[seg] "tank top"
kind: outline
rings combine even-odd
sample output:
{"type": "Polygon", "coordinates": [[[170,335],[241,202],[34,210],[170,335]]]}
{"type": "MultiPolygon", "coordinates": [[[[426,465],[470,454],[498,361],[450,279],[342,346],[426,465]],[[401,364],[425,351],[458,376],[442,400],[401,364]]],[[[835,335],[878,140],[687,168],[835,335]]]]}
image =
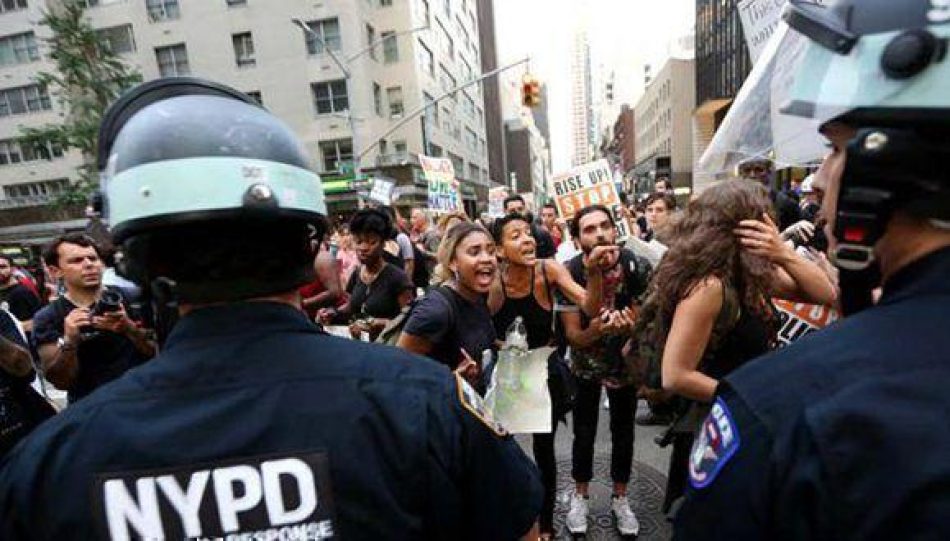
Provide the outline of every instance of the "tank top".
{"type": "Polygon", "coordinates": [[[727,298],[732,294],[732,301],[739,303],[739,317],[734,326],[721,337],[717,346],[702,362],[701,371],[705,374],[718,380],[723,378],[749,361],[764,354],[770,349],[771,337],[769,326],[766,320],[738,300],[736,290],[725,293],[727,298]]]}
{"type": "Polygon", "coordinates": [[[498,338],[504,340],[508,328],[514,321],[517,316],[521,316],[523,320],[527,334],[528,347],[531,349],[551,345],[553,338],[552,320],[553,300],[542,260],[540,263],[545,289],[552,304],[552,310],[545,309],[538,301],[535,296],[535,267],[532,268],[530,282],[532,288],[526,296],[517,298],[509,297],[502,279],[502,290],[504,297],[504,301],[500,309],[492,318],[498,338]]]}

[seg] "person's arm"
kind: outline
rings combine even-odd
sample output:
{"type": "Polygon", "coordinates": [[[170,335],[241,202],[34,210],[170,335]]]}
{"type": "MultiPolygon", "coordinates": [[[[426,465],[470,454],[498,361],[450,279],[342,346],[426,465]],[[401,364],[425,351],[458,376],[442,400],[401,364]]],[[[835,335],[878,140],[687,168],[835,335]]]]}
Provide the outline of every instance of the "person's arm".
{"type": "Polygon", "coordinates": [[[450,308],[440,292],[433,291],[420,300],[413,309],[396,346],[420,355],[428,355],[449,330],[450,308]]]}
{"type": "Polygon", "coordinates": [[[148,334],[144,329],[139,328],[137,324],[128,316],[124,305],[120,305],[119,310],[98,316],[92,318],[92,325],[97,328],[107,330],[124,336],[130,340],[137,351],[143,355],[150,357],[154,356],[156,352],[156,347],[153,341],[149,339],[148,334]]]}
{"type": "Polygon", "coordinates": [[[400,233],[396,239],[400,247],[400,251],[404,262],[404,271],[408,277],[413,276],[414,266],[415,265],[413,248],[410,240],[406,234],[400,233]]]}
{"type": "Polygon", "coordinates": [[[718,382],[697,369],[710,339],[717,318],[723,304],[723,285],[717,278],[708,278],[695,286],[677,305],[665,344],[661,364],[663,389],[678,395],[703,402],[710,402],[713,398],[718,382]]]}
{"type": "Polygon", "coordinates": [[[401,348],[413,353],[425,356],[433,350],[433,344],[429,339],[418,336],[412,335],[406,332],[402,332],[397,343],[397,347],[401,348]]]}
{"type": "Polygon", "coordinates": [[[301,302],[304,307],[313,307],[334,306],[338,301],[341,295],[342,289],[340,282],[339,271],[336,259],[332,256],[328,250],[320,250],[315,258],[314,267],[317,277],[326,289],[315,296],[303,299],[301,302]]]}
{"type": "MultiPolygon", "coordinates": [[[[78,372],[78,365],[77,350],[80,340],[80,328],[92,324],[89,309],[77,308],[68,313],[63,324],[63,337],[64,343],[60,344],[55,341],[40,344],[38,348],[40,359],[46,378],[58,388],[62,390],[70,390],[74,385],[78,372]]],[[[47,329],[38,325],[37,331],[45,333],[47,329]]]]}
{"type": "Polygon", "coordinates": [[[33,370],[31,356],[28,350],[7,339],[6,337],[0,336],[0,369],[17,378],[26,378],[30,376],[33,370]]]}
{"type": "Polygon", "coordinates": [[[22,285],[10,299],[10,311],[17,319],[25,332],[31,332],[33,328],[33,316],[41,307],[40,299],[31,291],[22,285]]]}
{"type": "Polygon", "coordinates": [[[599,247],[594,248],[590,256],[585,258],[585,266],[587,274],[587,282],[586,289],[580,286],[573,278],[565,266],[553,260],[543,260],[545,269],[557,288],[566,298],[579,307],[589,316],[595,316],[600,312],[603,292],[601,267],[596,263],[606,253],[617,249],[613,247],[599,247]]]}
{"type": "Polygon", "coordinates": [[[774,296],[784,299],[822,305],[833,305],[837,299],[837,290],[819,266],[800,256],[782,240],[777,227],[768,215],[763,215],[763,221],[753,220],[743,220],[736,232],[745,250],[754,255],[766,258],[775,265],[773,291],[774,296]]]}
{"type": "Polygon", "coordinates": [[[606,334],[602,318],[598,316],[591,319],[588,327],[583,329],[581,315],[578,311],[561,312],[561,319],[569,345],[573,348],[584,349],[592,346],[600,341],[606,334]]]}

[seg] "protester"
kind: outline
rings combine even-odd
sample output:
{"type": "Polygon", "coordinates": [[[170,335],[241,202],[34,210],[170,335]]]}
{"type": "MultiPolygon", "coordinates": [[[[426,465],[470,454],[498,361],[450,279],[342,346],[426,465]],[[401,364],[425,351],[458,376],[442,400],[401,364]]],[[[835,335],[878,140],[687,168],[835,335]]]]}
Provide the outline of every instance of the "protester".
{"type": "Polygon", "coordinates": [[[384,239],[384,251],[383,255],[385,260],[403,271],[408,277],[412,278],[415,268],[415,255],[410,238],[399,224],[400,219],[395,209],[391,206],[383,206],[378,208],[387,215],[390,221],[392,234],[390,238],[384,239]]]}
{"type": "Polygon", "coordinates": [[[301,311],[297,288],[313,276],[313,255],[307,239],[313,225],[322,237],[325,208],[320,181],[294,132],[246,95],[193,77],[152,80],[126,92],[107,112],[99,135],[101,171],[109,164],[109,205],[116,241],[127,250],[137,280],[173,287],[181,316],[158,359],[131,372],[43,425],[9,454],[0,476],[0,539],[337,539],[535,539],[541,489],[535,468],[513,440],[491,420],[476,392],[439,366],[395,349],[336,338],[321,332],[301,311]],[[155,207],[142,206],[135,185],[148,181],[155,207]],[[215,198],[186,197],[212,192],[215,198]]]}
{"type": "Polygon", "coordinates": [[[339,271],[339,284],[348,284],[351,276],[355,270],[359,268],[359,259],[353,247],[353,239],[348,224],[341,224],[338,228],[338,232],[337,249],[335,257],[339,271]]]}
{"type": "Polygon", "coordinates": [[[524,198],[518,194],[514,194],[505,198],[503,205],[505,214],[518,214],[526,217],[531,223],[532,235],[537,243],[537,257],[544,259],[554,257],[556,251],[552,237],[546,230],[534,223],[534,218],[528,210],[524,198]]]}
{"type": "Polygon", "coordinates": [[[750,158],[740,163],[738,167],[740,177],[758,183],[768,189],[770,198],[777,215],[777,224],[780,232],[784,230],[801,219],[801,213],[797,200],[790,197],[784,191],[776,190],[772,184],[773,170],[773,164],[770,160],[763,158],[750,158]]]}
{"type": "Polygon", "coordinates": [[[645,234],[641,236],[641,239],[647,242],[655,239],[664,244],[669,244],[662,238],[657,238],[658,233],[663,238],[663,229],[667,224],[676,208],[676,199],[670,193],[662,192],[656,192],[647,197],[644,203],[645,213],[645,219],[647,227],[645,234]]]}
{"type": "Polygon", "coordinates": [[[556,206],[552,203],[546,203],[542,206],[541,213],[541,225],[546,232],[550,234],[556,251],[559,247],[563,239],[563,232],[560,224],[558,218],[556,206]]]}
{"type": "MultiPolygon", "coordinates": [[[[597,316],[592,318],[580,312],[569,299],[559,298],[558,307],[571,353],[572,368],[577,380],[577,396],[573,412],[574,440],[572,452],[572,476],[575,482],[567,518],[568,529],[575,534],[586,533],[589,509],[589,484],[593,477],[593,457],[602,387],[606,389],[610,404],[611,454],[611,477],[613,484],[611,510],[617,521],[618,530],[624,535],[637,535],[639,524],[627,498],[634,444],[634,413],[636,402],[635,373],[623,360],[623,347],[628,337],[617,334],[632,331],[639,297],[646,289],[652,268],[648,262],[627,249],[611,250],[611,256],[598,261],[602,275],[602,307],[609,312],[606,317],[597,316]]],[[[612,213],[604,206],[594,205],[580,210],[571,222],[570,232],[583,251],[566,265],[577,284],[586,285],[585,260],[599,247],[616,247],[617,232],[612,213]]]]}
{"type": "Polygon", "coordinates": [[[410,218],[411,229],[410,234],[410,239],[412,243],[416,262],[414,266],[413,283],[417,288],[424,288],[429,285],[432,272],[437,262],[437,252],[441,237],[436,229],[432,227],[424,210],[420,208],[415,208],[411,211],[410,218]]]}
{"type": "Polygon", "coordinates": [[[298,289],[301,296],[301,306],[311,320],[315,320],[320,309],[327,307],[333,307],[338,305],[342,299],[342,291],[340,279],[340,270],[336,260],[331,253],[329,245],[325,242],[318,242],[315,238],[311,243],[315,253],[313,265],[315,276],[313,280],[298,289]]]}
{"type": "Polygon", "coordinates": [[[654,185],[654,193],[666,193],[673,194],[674,188],[672,183],[668,176],[660,176],[655,180],[654,185]]]}
{"type": "Polygon", "coordinates": [[[486,297],[492,286],[497,269],[496,246],[490,235],[480,225],[464,222],[449,228],[438,251],[438,262],[433,278],[435,285],[414,307],[399,339],[398,346],[412,352],[430,357],[474,382],[480,381],[482,352],[495,348],[496,334],[488,307],[486,297]]]}
{"type": "Polygon", "coordinates": [[[33,338],[47,379],[60,389],[68,391],[69,404],[74,403],[133,367],[143,363],[155,353],[155,346],[144,329],[130,315],[127,302],[118,289],[104,288],[101,281],[104,268],[97,244],[83,234],[66,234],[55,239],[43,249],[43,259],[54,276],[63,281],[66,292],[35,314],[33,338]]]}
{"type": "Polygon", "coordinates": [[[384,241],[392,237],[392,225],[388,215],[379,209],[365,209],[357,212],[350,221],[349,230],[354,240],[355,250],[360,262],[360,268],[352,274],[346,288],[349,300],[339,308],[331,307],[321,309],[318,313],[318,318],[323,324],[338,323],[348,323],[351,336],[359,339],[366,332],[371,341],[412,300],[413,288],[406,274],[396,266],[383,260],[384,241]]]}
{"type": "Polygon", "coordinates": [[[19,322],[27,334],[32,331],[34,314],[41,308],[40,298],[29,288],[21,283],[15,274],[15,267],[12,259],[8,256],[0,254],[0,307],[9,311],[19,322]]]}
{"type": "Polygon", "coordinates": [[[644,309],[644,317],[653,317],[652,336],[646,337],[661,354],[662,385],[664,389],[685,399],[681,412],[689,408],[676,424],[664,511],[668,511],[685,488],[686,468],[694,432],[713,398],[717,381],[741,365],[775,345],[777,316],[769,300],[774,297],[824,303],[833,302],[836,290],[819,268],[800,257],[782,241],[774,224],[768,191],[760,185],[738,180],[721,182],[706,189],[690,204],[672,232],[676,240],[660,262],[651,284],[650,301],[644,309]]]}
{"type": "MultiPolygon", "coordinates": [[[[501,263],[500,279],[495,281],[489,293],[488,304],[497,337],[504,337],[507,330],[517,317],[521,317],[526,328],[528,349],[534,349],[555,344],[554,323],[554,293],[558,292],[579,306],[584,306],[596,316],[601,303],[601,271],[596,262],[605,257],[611,257],[616,248],[598,247],[587,260],[586,268],[589,278],[586,290],[574,281],[564,266],[551,259],[536,258],[536,244],[530,232],[530,224],[524,216],[511,214],[495,220],[493,233],[501,263]]],[[[558,401],[565,398],[552,394],[552,432],[533,435],[534,458],[539,467],[545,489],[545,497],[540,519],[541,539],[553,539],[553,514],[556,489],[556,468],[554,440],[557,423],[565,420],[567,405],[558,401]]],[[[551,359],[549,363],[564,363],[559,359],[551,359]]]]}
{"type": "Polygon", "coordinates": [[[55,411],[30,385],[35,375],[25,333],[12,314],[5,310],[0,309],[0,458],[39,424],[54,415],[55,411]]]}

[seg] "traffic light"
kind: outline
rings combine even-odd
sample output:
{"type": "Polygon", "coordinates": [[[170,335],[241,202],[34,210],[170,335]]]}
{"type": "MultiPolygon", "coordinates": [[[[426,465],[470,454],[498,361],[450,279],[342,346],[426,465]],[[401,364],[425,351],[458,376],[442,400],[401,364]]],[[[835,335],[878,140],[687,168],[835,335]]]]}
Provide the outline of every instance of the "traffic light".
{"type": "Polygon", "coordinates": [[[525,75],[522,82],[522,104],[526,107],[536,107],[541,103],[540,88],[540,83],[536,78],[530,75],[525,75]]]}

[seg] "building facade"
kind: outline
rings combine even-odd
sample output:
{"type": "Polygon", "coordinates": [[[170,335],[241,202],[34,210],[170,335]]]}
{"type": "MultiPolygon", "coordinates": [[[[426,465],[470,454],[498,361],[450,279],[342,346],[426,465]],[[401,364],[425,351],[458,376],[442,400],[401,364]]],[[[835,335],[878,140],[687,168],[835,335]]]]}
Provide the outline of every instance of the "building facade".
{"type": "MultiPolygon", "coordinates": [[[[745,42],[736,0],[696,0],[696,23],[695,38],[697,107],[693,117],[694,158],[698,161],[710,143],[726,114],[733,100],[751,69],[752,65],[745,42]]],[[[695,182],[696,189],[701,190],[716,178],[697,170],[695,182]]]]}
{"type": "Polygon", "coordinates": [[[547,158],[548,152],[546,141],[528,115],[520,119],[507,120],[505,124],[507,162],[509,181],[507,185],[522,194],[531,193],[535,210],[548,199],[547,186],[549,163],[547,158]]]}
{"type": "MultiPolygon", "coordinates": [[[[485,129],[488,157],[489,177],[493,183],[505,183],[505,171],[506,167],[505,152],[505,138],[501,102],[500,81],[499,77],[492,77],[485,80],[481,85],[484,93],[485,129]]],[[[477,10],[479,29],[479,41],[481,52],[481,72],[486,73],[498,68],[497,51],[495,36],[494,9],[493,0],[475,0],[477,4],[477,10]]]]}
{"type": "Polygon", "coordinates": [[[669,177],[681,194],[689,194],[692,188],[693,148],[691,125],[691,113],[695,106],[695,76],[694,61],[670,58],[651,80],[634,109],[636,134],[635,146],[636,160],[635,174],[638,180],[638,192],[653,191],[652,181],[663,176],[669,177]]]}
{"type": "Polygon", "coordinates": [[[591,133],[592,125],[591,118],[592,106],[590,56],[590,49],[585,30],[577,30],[574,35],[572,46],[570,70],[571,92],[571,166],[581,165],[591,161],[592,155],[591,149],[595,134],[591,133]]]}
{"type": "MultiPolygon", "coordinates": [[[[489,173],[483,92],[478,83],[459,91],[430,107],[424,121],[405,117],[458,84],[476,77],[481,70],[480,32],[475,0],[356,0],[304,3],[293,0],[87,0],[87,18],[125,62],[139,71],[145,80],[164,76],[189,75],[215,80],[249,93],[296,131],[312,157],[314,170],[321,174],[331,214],[356,207],[357,191],[366,188],[353,169],[401,178],[399,205],[417,204],[425,199],[425,184],[420,175],[416,155],[425,153],[450,158],[462,183],[463,197],[473,206],[478,191],[487,192],[489,173]],[[329,48],[344,62],[351,75],[347,79],[325,49],[329,48]],[[321,39],[313,39],[290,21],[295,18],[305,22],[321,39]],[[382,139],[382,134],[404,119],[406,123],[382,139]]],[[[33,126],[56,122],[65,114],[47,94],[30,86],[32,76],[51,69],[41,39],[46,28],[35,25],[44,9],[55,9],[61,0],[10,0],[1,3],[25,7],[12,10],[0,9],[0,43],[32,32],[36,53],[27,41],[24,61],[0,65],[0,95],[24,101],[23,112],[5,114],[0,102],[0,141],[16,137],[20,125],[33,126]]],[[[0,157],[0,208],[41,204],[53,197],[61,183],[73,179],[82,157],[51,149],[52,159],[3,163],[0,157]]]]}

